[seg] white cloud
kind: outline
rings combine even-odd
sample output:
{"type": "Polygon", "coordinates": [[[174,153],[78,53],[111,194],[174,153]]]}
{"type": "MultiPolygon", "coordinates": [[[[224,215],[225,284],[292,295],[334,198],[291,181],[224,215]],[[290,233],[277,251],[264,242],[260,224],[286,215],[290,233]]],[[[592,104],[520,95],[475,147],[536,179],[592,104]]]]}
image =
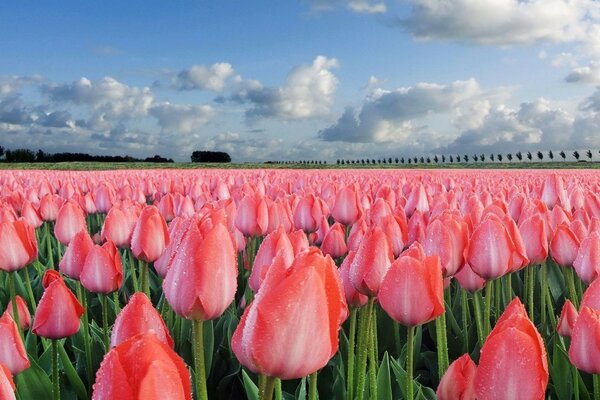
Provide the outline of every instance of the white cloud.
{"type": "Polygon", "coordinates": [[[277,118],[285,120],[303,119],[328,115],[334,100],[334,95],[338,82],[336,77],[330,70],[339,67],[338,61],[334,58],[328,58],[324,56],[317,56],[311,65],[303,65],[293,68],[289,73],[284,84],[278,87],[257,87],[248,89],[238,95],[239,100],[251,102],[252,107],[246,111],[246,115],[249,120],[253,120],[261,118],[277,118]]]}
{"type": "Polygon", "coordinates": [[[209,105],[174,104],[168,103],[164,103],[153,106],[150,110],[150,114],[156,118],[159,125],[163,131],[170,132],[190,133],[202,127],[216,115],[216,111],[209,105]]]}
{"type": "Polygon", "coordinates": [[[590,65],[573,69],[565,78],[566,82],[573,83],[581,83],[596,84],[600,83],[600,62],[596,61],[592,61],[590,65]]]}
{"type": "Polygon", "coordinates": [[[227,82],[231,80],[236,81],[240,81],[241,77],[235,74],[235,71],[231,64],[223,62],[217,63],[210,66],[200,65],[194,65],[190,68],[179,72],[172,82],[174,87],[181,90],[208,90],[216,92],[221,92],[226,88],[227,82]]]}
{"type": "Polygon", "coordinates": [[[412,7],[412,13],[407,17],[399,22],[417,38],[428,40],[445,40],[462,41],[486,45],[512,46],[543,42],[561,43],[587,40],[588,32],[591,26],[590,13],[599,7],[590,0],[461,0],[445,1],[423,0],[408,0],[412,7]]]}
{"type": "Polygon", "coordinates": [[[348,2],[348,7],[353,11],[357,13],[376,14],[385,13],[387,10],[385,3],[381,2],[372,3],[368,1],[364,0],[352,0],[348,2]]]}
{"type": "Polygon", "coordinates": [[[445,85],[430,83],[419,83],[412,87],[398,89],[391,91],[378,89],[366,99],[357,114],[353,108],[347,108],[344,113],[335,124],[319,132],[320,139],[327,141],[367,142],[399,142],[414,141],[416,136],[415,128],[411,121],[433,114],[440,114],[448,112],[481,95],[482,91],[475,79],[464,80],[445,85]]]}

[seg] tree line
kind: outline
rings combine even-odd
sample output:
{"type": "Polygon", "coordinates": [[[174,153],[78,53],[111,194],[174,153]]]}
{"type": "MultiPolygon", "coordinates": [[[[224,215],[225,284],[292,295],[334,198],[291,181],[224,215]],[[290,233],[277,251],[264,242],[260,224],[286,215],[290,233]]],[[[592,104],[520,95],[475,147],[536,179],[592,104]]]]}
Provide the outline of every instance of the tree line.
{"type": "Polygon", "coordinates": [[[143,162],[166,163],[174,163],[173,159],[163,157],[156,155],[142,159],[133,157],[128,155],[122,156],[92,155],[85,153],[73,153],[69,152],[49,153],[45,152],[41,149],[36,152],[26,148],[22,148],[11,150],[0,146],[0,156],[5,162],[18,163],[51,162],[49,163],[66,162],[143,162]]]}

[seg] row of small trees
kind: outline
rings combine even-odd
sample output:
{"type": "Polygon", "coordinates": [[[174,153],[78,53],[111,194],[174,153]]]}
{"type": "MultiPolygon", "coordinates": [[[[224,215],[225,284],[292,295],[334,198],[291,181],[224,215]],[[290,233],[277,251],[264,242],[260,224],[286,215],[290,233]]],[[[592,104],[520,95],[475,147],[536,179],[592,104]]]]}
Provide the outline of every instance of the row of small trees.
{"type": "MultiPolygon", "coordinates": [[[[347,160],[339,159],[335,162],[339,165],[356,164],[362,165],[389,164],[420,164],[443,163],[482,162],[503,162],[505,159],[511,163],[515,158],[519,161],[527,160],[533,161],[534,157],[534,153],[530,152],[523,153],[519,151],[515,153],[492,153],[488,155],[484,154],[472,154],[474,155],[465,154],[447,155],[422,156],[391,158],[347,160]]],[[[539,161],[543,161],[547,155],[548,160],[554,160],[555,156],[554,152],[550,150],[546,153],[539,150],[535,155],[539,161]]],[[[581,153],[576,150],[571,153],[575,159],[579,161],[581,157],[581,153]]],[[[584,155],[591,161],[593,157],[593,150],[587,150],[584,155]]],[[[561,150],[558,154],[563,161],[566,160],[567,153],[561,150]]]]}
{"type": "Polygon", "coordinates": [[[156,155],[142,159],[132,157],[128,155],[122,156],[98,156],[85,153],[72,153],[68,152],[54,153],[47,153],[40,149],[36,152],[26,148],[22,148],[11,150],[0,146],[0,158],[4,157],[5,162],[20,163],[49,162],[139,162],[174,163],[173,159],[161,157],[160,155],[156,155]]]}

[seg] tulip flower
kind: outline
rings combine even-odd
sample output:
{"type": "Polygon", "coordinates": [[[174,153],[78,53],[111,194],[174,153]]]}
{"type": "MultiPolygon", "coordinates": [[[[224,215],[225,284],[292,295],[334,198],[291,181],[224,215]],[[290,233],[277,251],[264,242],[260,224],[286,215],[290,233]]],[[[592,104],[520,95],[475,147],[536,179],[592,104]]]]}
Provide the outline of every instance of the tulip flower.
{"type": "Polygon", "coordinates": [[[80,276],[81,284],[88,290],[93,293],[97,293],[106,294],[111,293],[119,289],[123,282],[123,273],[120,255],[116,247],[113,242],[109,241],[102,246],[94,245],[89,251],[85,259],[80,276]]]}
{"type": "MultiPolygon", "coordinates": [[[[574,325],[578,317],[578,313],[571,301],[567,299],[563,306],[557,326],[557,331],[560,336],[567,337],[571,337],[574,325]]],[[[581,306],[584,306],[583,302],[581,306]]]]}
{"type": "Polygon", "coordinates": [[[291,242],[283,227],[281,225],[277,230],[267,235],[261,244],[256,254],[248,282],[251,289],[255,292],[259,291],[260,286],[266,275],[270,266],[277,255],[281,252],[281,256],[288,267],[292,264],[294,257],[294,250],[291,242]]]}
{"type": "Polygon", "coordinates": [[[377,296],[382,281],[391,264],[393,257],[392,250],[386,235],[379,227],[370,227],[366,233],[356,253],[354,260],[350,267],[350,278],[353,285],[359,292],[372,297],[377,296]]]}
{"type": "Polygon", "coordinates": [[[555,231],[550,243],[550,253],[557,264],[563,267],[571,267],[577,255],[580,242],[576,235],[572,231],[566,223],[562,223],[555,231]]]}
{"type": "Polygon", "coordinates": [[[298,255],[289,269],[282,265],[274,264],[269,270],[261,288],[254,300],[245,310],[232,338],[232,350],[240,362],[253,372],[265,375],[270,378],[294,379],[306,376],[325,366],[329,360],[338,351],[338,332],[347,312],[342,286],[333,260],[313,247],[307,252],[298,255]]]}
{"type": "Polygon", "coordinates": [[[321,244],[321,249],[324,254],[328,254],[335,259],[342,257],[346,254],[348,250],[345,241],[345,234],[343,226],[338,222],[336,222],[330,227],[325,236],[321,244]]]}
{"type": "Polygon", "coordinates": [[[529,318],[519,298],[515,297],[498,320],[494,328],[487,338],[481,350],[481,357],[475,375],[475,392],[478,399],[516,399],[531,400],[544,399],[549,377],[546,352],[542,338],[529,318]]]}
{"type": "Polygon", "coordinates": [[[30,367],[30,362],[27,355],[24,344],[15,322],[9,314],[5,313],[0,318],[0,364],[4,365],[13,375],[21,372],[30,367]]]}
{"type": "Polygon", "coordinates": [[[268,215],[269,217],[268,207],[264,197],[254,194],[256,195],[247,195],[238,203],[235,220],[235,225],[245,236],[250,237],[262,236],[267,232],[268,226],[268,215]]]}
{"type": "Polygon", "coordinates": [[[468,354],[465,354],[452,362],[439,383],[436,393],[439,400],[475,400],[474,383],[475,374],[477,367],[468,354]]]}
{"type": "Polygon", "coordinates": [[[163,252],[169,241],[169,235],[167,226],[165,220],[159,212],[157,208],[153,206],[147,206],[142,212],[136,223],[132,234],[131,245],[131,249],[135,257],[140,260],[147,262],[154,262],[163,252]]]}
{"type": "Polygon", "coordinates": [[[44,221],[55,221],[62,205],[64,201],[61,197],[53,194],[48,193],[41,198],[39,206],[39,211],[40,215],[44,221]]]}
{"type": "Polygon", "coordinates": [[[357,193],[350,185],[341,189],[336,193],[335,202],[331,212],[332,215],[335,220],[344,225],[351,225],[358,220],[362,212],[357,193]]]}
{"type": "Polygon", "coordinates": [[[581,280],[587,284],[589,284],[596,279],[600,272],[600,233],[594,232],[581,242],[576,256],[573,262],[573,267],[581,280]]]}
{"type": "Polygon", "coordinates": [[[425,240],[423,244],[426,255],[438,255],[441,261],[443,276],[448,277],[454,276],[461,268],[464,264],[464,253],[467,242],[467,227],[465,223],[456,216],[449,214],[442,214],[441,216],[430,222],[425,231],[425,240]]]}
{"type": "Polygon", "coordinates": [[[542,216],[536,213],[519,223],[519,229],[525,245],[527,257],[531,264],[539,264],[544,263],[548,255],[548,244],[546,223],[542,216]]]}
{"type": "Polygon", "coordinates": [[[130,247],[134,228],[139,217],[138,212],[133,206],[127,206],[123,207],[119,206],[114,206],[109,210],[104,222],[101,233],[102,240],[110,240],[114,242],[117,247],[124,248],[130,247]]]}
{"type": "Polygon", "coordinates": [[[354,259],[356,252],[350,251],[342,263],[340,269],[340,277],[342,284],[345,296],[346,301],[349,306],[358,308],[364,306],[368,300],[367,296],[357,291],[355,287],[352,285],[349,274],[350,274],[350,267],[354,259]]]}
{"type": "Polygon", "coordinates": [[[324,216],[328,214],[326,207],[327,207],[321,199],[312,194],[300,198],[300,199],[294,210],[293,215],[294,226],[298,229],[302,229],[306,232],[314,232],[319,226],[324,216]]]}
{"type": "Polygon", "coordinates": [[[0,222],[0,243],[3,243],[0,247],[0,270],[7,272],[11,272],[19,270],[23,268],[37,258],[37,242],[33,228],[22,218],[14,222],[4,221],[0,222]]]}
{"type": "Polygon", "coordinates": [[[135,292],[129,300],[128,304],[121,310],[114,323],[112,330],[110,344],[111,348],[116,346],[134,336],[148,332],[153,331],[157,339],[173,348],[173,341],[167,328],[163,320],[146,295],[141,292],[135,292]]]}
{"type": "Polygon", "coordinates": [[[571,342],[569,349],[569,359],[574,366],[583,371],[593,374],[600,374],[600,313],[586,306],[582,306],[576,321],[572,329],[571,342]]]}
{"type": "MultiPolygon", "coordinates": [[[[27,304],[21,296],[17,295],[15,299],[17,304],[17,312],[18,314],[17,319],[19,322],[20,329],[24,331],[30,328],[31,324],[31,315],[28,308],[27,304]]],[[[5,310],[4,314],[9,314],[14,320],[14,313],[12,305],[13,304],[9,304],[5,310]]]]}
{"type": "Polygon", "coordinates": [[[196,368],[197,391],[200,399],[206,399],[206,389],[203,342],[203,321],[209,320],[219,317],[234,299],[237,286],[237,261],[235,245],[232,236],[223,221],[216,220],[203,225],[202,231],[197,223],[191,223],[187,231],[184,235],[171,265],[163,282],[163,289],[165,297],[175,313],[193,321],[194,343],[194,353],[196,368]]]}
{"type": "Polygon", "coordinates": [[[73,201],[68,201],[63,204],[58,213],[56,218],[54,230],[55,236],[59,242],[65,245],[68,245],[72,238],[81,230],[87,230],[85,215],[79,204],[73,201]]]}
{"type": "Polygon", "coordinates": [[[59,268],[61,272],[72,279],[79,280],[87,255],[94,246],[94,244],[86,229],[82,230],[75,235],[67,247],[65,253],[59,263],[59,268]]]}
{"type": "Polygon", "coordinates": [[[127,400],[135,400],[139,399],[150,400],[192,400],[190,376],[184,361],[166,344],[159,339],[152,330],[132,337],[121,343],[106,354],[96,374],[96,380],[93,387],[92,400],[110,400],[114,399],[127,400]]]}
{"type": "Polygon", "coordinates": [[[0,399],[7,400],[14,400],[16,399],[15,395],[15,391],[16,387],[14,383],[12,375],[10,371],[4,365],[0,364],[0,399]]]}

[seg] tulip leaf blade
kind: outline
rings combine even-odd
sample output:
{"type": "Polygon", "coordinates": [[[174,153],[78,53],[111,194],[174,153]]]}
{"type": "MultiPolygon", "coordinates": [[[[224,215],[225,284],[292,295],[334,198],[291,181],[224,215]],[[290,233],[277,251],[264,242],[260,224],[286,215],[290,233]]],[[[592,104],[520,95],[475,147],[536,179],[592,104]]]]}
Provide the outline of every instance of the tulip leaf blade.
{"type": "Polygon", "coordinates": [[[257,400],[259,399],[258,392],[258,388],[256,385],[248,375],[244,369],[242,369],[242,374],[244,387],[248,400],[257,400]]]}
{"type": "Polygon", "coordinates": [[[46,372],[32,359],[30,361],[31,364],[29,368],[15,376],[16,391],[21,399],[52,399],[52,384],[46,372]]]}
{"type": "Polygon", "coordinates": [[[393,400],[392,392],[390,372],[389,365],[389,356],[386,350],[381,362],[378,373],[377,378],[377,394],[378,400],[393,400]]]}

